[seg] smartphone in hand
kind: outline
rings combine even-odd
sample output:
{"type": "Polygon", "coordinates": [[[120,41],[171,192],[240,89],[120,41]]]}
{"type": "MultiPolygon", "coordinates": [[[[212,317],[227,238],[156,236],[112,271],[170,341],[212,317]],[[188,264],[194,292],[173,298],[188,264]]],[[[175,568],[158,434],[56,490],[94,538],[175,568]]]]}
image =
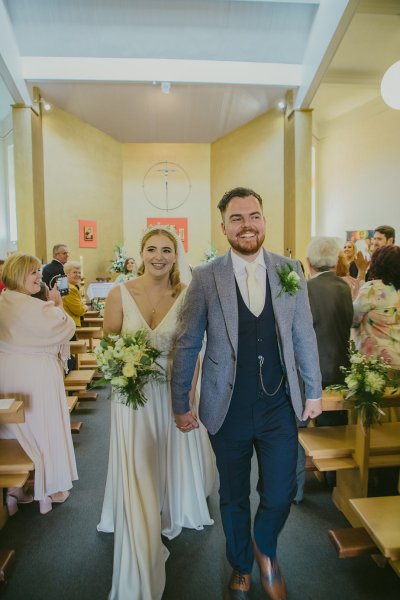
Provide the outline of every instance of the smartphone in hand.
{"type": "Polygon", "coordinates": [[[61,296],[69,295],[69,291],[68,280],[66,276],[60,276],[57,280],[57,284],[58,290],[61,296]]]}

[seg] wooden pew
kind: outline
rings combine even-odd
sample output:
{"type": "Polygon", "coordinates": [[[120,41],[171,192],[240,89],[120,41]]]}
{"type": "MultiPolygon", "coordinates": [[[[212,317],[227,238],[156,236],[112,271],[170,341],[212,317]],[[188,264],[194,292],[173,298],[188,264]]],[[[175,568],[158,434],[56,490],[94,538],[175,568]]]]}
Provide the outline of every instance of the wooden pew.
{"type": "MultiPolygon", "coordinates": [[[[79,407],[78,396],[67,396],[67,401],[70,414],[75,408],[79,407]]],[[[80,421],[71,421],[71,432],[75,434],[80,433],[81,427],[82,429],[83,423],[80,421]]]]}
{"type": "Polygon", "coordinates": [[[83,326],[94,327],[98,327],[103,328],[104,317],[91,317],[86,315],[88,314],[85,314],[82,319],[82,322],[83,326]]]}
{"type": "Polygon", "coordinates": [[[87,340],[89,349],[91,352],[93,349],[93,340],[96,335],[101,335],[103,330],[99,327],[80,327],[76,329],[75,334],[78,340],[87,340]]]}
{"type": "MultiPolygon", "coordinates": [[[[368,493],[368,482],[369,468],[381,468],[393,466],[400,466],[400,423],[396,422],[379,425],[365,430],[359,418],[356,425],[328,427],[300,428],[299,433],[299,440],[305,450],[306,455],[311,456],[315,465],[319,471],[336,471],[336,486],[333,491],[332,497],[334,502],[354,527],[362,526],[360,520],[355,514],[350,505],[349,500],[353,498],[365,498],[368,493]]],[[[400,397],[393,398],[383,400],[385,404],[391,406],[400,405],[400,397]]]]}

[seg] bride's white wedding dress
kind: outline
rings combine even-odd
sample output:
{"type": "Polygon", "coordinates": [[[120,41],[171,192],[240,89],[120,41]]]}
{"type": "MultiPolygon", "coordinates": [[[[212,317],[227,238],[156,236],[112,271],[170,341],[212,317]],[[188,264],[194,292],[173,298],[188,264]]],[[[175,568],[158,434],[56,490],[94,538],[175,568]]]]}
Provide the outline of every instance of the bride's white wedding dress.
{"type": "Polygon", "coordinates": [[[157,361],[166,369],[167,382],[149,382],[143,390],[148,401],[145,406],[134,410],[121,403],[117,395],[113,395],[111,405],[111,433],[108,472],[99,531],[114,532],[114,554],[112,587],[109,598],[123,600],[160,600],[165,586],[165,562],[169,554],[161,539],[161,533],[170,539],[177,536],[183,527],[199,529],[212,524],[206,501],[213,484],[215,473],[214,459],[206,431],[203,426],[184,435],[176,428],[171,407],[169,376],[171,368],[171,352],[175,342],[177,316],[186,292],[180,295],[164,318],[154,330],[147,325],[127,287],[123,283],[120,287],[123,307],[123,332],[134,332],[140,329],[147,329],[150,343],[163,352],[157,361]]]}

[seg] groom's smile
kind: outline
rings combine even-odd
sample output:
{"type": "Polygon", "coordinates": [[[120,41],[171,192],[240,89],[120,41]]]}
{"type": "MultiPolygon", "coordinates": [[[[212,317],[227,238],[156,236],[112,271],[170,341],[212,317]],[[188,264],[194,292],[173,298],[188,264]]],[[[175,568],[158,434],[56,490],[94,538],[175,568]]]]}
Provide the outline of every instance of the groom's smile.
{"type": "Polygon", "coordinates": [[[226,209],[221,227],[229,242],[232,248],[236,253],[245,257],[251,257],[257,254],[262,245],[265,238],[265,219],[262,213],[261,207],[257,199],[253,196],[245,197],[234,197],[229,203],[226,209]]]}

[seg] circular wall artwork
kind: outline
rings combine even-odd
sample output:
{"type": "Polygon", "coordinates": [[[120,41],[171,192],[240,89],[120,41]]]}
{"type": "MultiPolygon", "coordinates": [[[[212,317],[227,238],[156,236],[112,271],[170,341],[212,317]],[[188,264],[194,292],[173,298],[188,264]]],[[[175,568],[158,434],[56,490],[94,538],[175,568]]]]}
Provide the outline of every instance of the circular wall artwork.
{"type": "Polygon", "coordinates": [[[191,190],[191,183],[188,175],[184,168],[178,164],[173,162],[164,161],[156,163],[148,169],[143,179],[143,192],[148,202],[154,207],[160,210],[169,211],[176,209],[183,205],[189,197],[191,190]]]}

